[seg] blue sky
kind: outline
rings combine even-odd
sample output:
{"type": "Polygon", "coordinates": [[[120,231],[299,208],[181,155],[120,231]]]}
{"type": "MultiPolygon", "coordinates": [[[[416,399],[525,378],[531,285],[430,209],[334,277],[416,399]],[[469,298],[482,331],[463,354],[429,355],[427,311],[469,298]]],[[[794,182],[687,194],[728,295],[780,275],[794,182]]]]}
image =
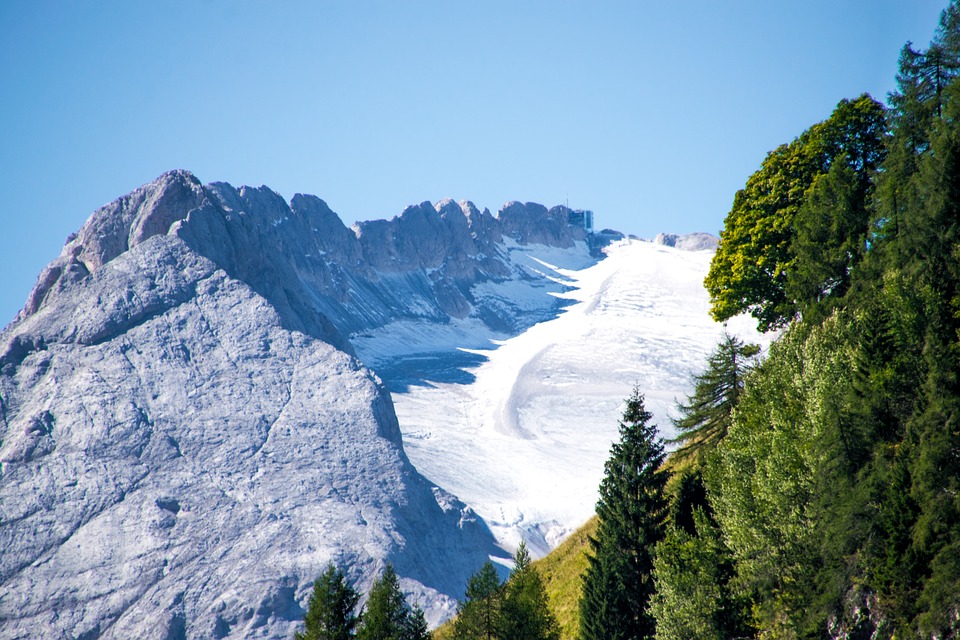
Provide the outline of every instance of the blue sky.
{"type": "Polygon", "coordinates": [[[828,116],[839,100],[868,92],[883,101],[893,85],[899,51],[907,39],[925,47],[947,0],[809,0],[789,3],[764,0],[591,2],[367,2],[144,1],[2,0],[0,16],[0,326],[20,309],[40,270],[93,210],[172,168],[186,168],[203,180],[269,186],[288,199],[298,192],[321,196],[345,222],[395,216],[408,204],[453,197],[495,210],[511,199],[594,209],[598,225],[650,238],[658,232],[719,231],[735,193],[771,149],[828,116]]]}

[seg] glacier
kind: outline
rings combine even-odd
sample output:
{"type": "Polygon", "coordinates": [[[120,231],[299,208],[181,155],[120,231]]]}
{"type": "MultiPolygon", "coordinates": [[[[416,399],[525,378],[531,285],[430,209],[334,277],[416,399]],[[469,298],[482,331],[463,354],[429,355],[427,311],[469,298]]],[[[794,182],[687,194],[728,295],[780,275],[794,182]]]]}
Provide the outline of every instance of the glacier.
{"type": "MultiPolygon", "coordinates": [[[[484,346],[464,339],[458,345],[477,360],[464,369],[469,382],[440,380],[418,385],[402,385],[392,393],[407,453],[420,472],[464,500],[482,517],[504,547],[514,549],[522,538],[538,556],[546,553],[592,516],[605,461],[617,433],[623,402],[635,384],[641,390],[663,438],[675,436],[670,419],[676,403],[690,391],[690,376],[702,370],[706,357],[726,331],[766,347],[770,338],[756,332],[751,318],[735,317],[724,326],[709,319],[709,301],[702,284],[713,250],[683,250],[652,242],[626,239],[608,248],[605,260],[581,269],[562,268],[547,261],[560,257],[549,247],[528,247],[528,257],[537,256],[569,290],[556,295],[571,303],[556,318],[539,323],[516,336],[484,346]]],[[[382,359],[390,344],[430,344],[431,330],[421,326],[422,336],[391,340],[382,335],[355,341],[361,358],[382,359]]],[[[416,334],[418,327],[405,324],[380,330],[385,334],[416,334]]]]}

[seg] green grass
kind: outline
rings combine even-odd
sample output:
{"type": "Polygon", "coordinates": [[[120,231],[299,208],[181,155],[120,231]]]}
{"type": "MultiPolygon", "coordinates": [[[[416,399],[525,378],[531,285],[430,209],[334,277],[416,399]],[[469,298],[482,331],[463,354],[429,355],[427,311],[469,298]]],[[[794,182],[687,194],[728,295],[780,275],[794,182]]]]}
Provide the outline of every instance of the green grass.
{"type": "MultiPolygon", "coordinates": [[[[575,640],[579,631],[578,608],[581,586],[581,576],[587,565],[588,536],[595,535],[597,527],[597,518],[594,517],[572,534],[560,545],[548,555],[532,564],[542,577],[551,609],[556,617],[560,627],[562,640],[575,640]]],[[[434,640],[451,640],[453,629],[452,619],[432,632],[434,640]]]]}
{"type": "Polygon", "coordinates": [[[575,640],[579,631],[579,601],[581,589],[581,577],[587,566],[587,553],[589,549],[588,537],[596,534],[598,519],[593,517],[547,556],[533,563],[542,576],[551,608],[560,626],[562,640],[575,640]]]}
{"type": "Polygon", "coordinates": [[[433,640],[450,640],[453,635],[453,619],[450,620],[431,632],[433,640]]]}

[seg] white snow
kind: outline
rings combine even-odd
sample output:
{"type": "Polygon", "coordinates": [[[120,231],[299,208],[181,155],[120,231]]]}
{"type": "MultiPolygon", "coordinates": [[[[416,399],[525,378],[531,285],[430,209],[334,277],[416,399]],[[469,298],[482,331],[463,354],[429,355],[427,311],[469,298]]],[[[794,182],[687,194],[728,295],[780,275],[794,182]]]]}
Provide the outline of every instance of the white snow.
{"type": "MultiPolygon", "coordinates": [[[[470,384],[440,382],[392,394],[409,458],[423,475],[469,504],[487,523],[501,544],[512,550],[523,537],[536,555],[544,554],[592,516],[610,445],[616,439],[623,401],[637,384],[664,437],[674,435],[669,416],[676,402],[690,392],[690,374],[701,371],[724,328],[708,316],[708,297],[702,285],[713,253],[709,251],[689,252],[642,241],[628,240],[609,248],[607,259],[579,271],[550,266],[557,255],[534,256],[576,289],[559,295],[575,301],[565,312],[497,345],[490,331],[478,334],[472,320],[439,327],[393,326],[388,333],[392,347],[371,337],[361,350],[367,353],[402,350],[404,344],[411,353],[430,340],[434,351],[476,345],[479,334],[491,348],[475,351],[488,359],[470,371],[476,379],[470,384]]],[[[754,332],[751,318],[738,318],[728,323],[729,330],[749,341],[767,344],[770,339],[754,332]]],[[[494,285],[502,295],[517,284],[494,285]]]]}

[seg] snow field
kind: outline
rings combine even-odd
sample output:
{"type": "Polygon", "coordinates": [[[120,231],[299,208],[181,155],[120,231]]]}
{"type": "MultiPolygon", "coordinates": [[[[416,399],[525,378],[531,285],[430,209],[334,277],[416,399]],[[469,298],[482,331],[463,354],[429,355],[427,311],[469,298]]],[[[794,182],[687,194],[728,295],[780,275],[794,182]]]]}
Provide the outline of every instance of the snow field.
{"type": "MultiPolygon", "coordinates": [[[[531,249],[530,255],[574,289],[558,295],[574,302],[562,313],[492,347],[474,351],[488,359],[468,372],[476,378],[471,384],[441,382],[415,386],[392,394],[408,456],[421,473],[468,504],[483,518],[504,548],[513,549],[523,537],[535,555],[544,555],[592,515],[610,446],[616,438],[623,401],[636,383],[646,398],[646,405],[664,438],[674,435],[669,418],[676,401],[690,392],[690,375],[701,370],[707,356],[722,336],[723,327],[708,316],[708,296],[702,285],[712,256],[710,251],[689,252],[642,241],[625,241],[608,249],[608,258],[581,270],[559,268],[531,249]]],[[[748,317],[729,322],[729,330],[750,341],[766,343],[753,329],[748,317]]],[[[449,349],[463,329],[448,327],[435,336],[449,349]]]]}

